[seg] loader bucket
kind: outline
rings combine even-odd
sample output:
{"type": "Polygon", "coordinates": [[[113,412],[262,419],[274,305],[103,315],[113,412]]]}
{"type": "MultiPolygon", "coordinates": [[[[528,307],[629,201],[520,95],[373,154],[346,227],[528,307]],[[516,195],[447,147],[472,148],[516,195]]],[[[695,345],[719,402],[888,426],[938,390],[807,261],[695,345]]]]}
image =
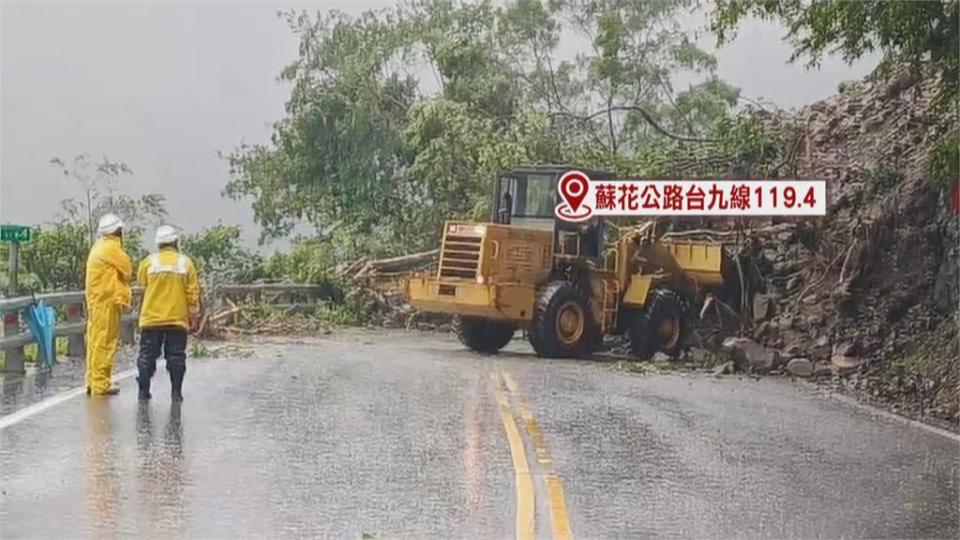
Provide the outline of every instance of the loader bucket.
{"type": "Polygon", "coordinates": [[[695,242],[678,242],[664,241],[663,246],[673,257],[681,269],[696,280],[700,286],[712,287],[721,286],[724,282],[723,268],[725,259],[722,244],[695,242]]]}

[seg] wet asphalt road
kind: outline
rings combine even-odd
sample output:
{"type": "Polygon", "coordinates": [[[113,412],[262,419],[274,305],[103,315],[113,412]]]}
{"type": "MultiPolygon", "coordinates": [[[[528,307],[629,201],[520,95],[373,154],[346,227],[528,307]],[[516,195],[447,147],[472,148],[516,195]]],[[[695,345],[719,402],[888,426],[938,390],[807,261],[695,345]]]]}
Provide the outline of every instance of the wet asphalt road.
{"type": "MultiPolygon", "coordinates": [[[[960,452],[956,441],[813,395],[807,387],[775,379],[714,378],[700,375],[639,375],[617,371],[611,363],[539,360],[517,339],[511,353],[488,359],[465,352],[453,339],[428,335],[351,333],[302,343],[258,342],[255,354],[189,360],[183,405],[171,405],[165,369],[158,369],[152,403],[138,406],[133,379],[123,380],[118,398],[90,400],[80,395],[0,428],[0,538],[250,538],[315,537],[515,538],[531,523],[537,538],[551,538],[568,529],[578,538],[957,538],[960,452]]],[[[31,401],[5,398],[4,415],[31,401]]]]}

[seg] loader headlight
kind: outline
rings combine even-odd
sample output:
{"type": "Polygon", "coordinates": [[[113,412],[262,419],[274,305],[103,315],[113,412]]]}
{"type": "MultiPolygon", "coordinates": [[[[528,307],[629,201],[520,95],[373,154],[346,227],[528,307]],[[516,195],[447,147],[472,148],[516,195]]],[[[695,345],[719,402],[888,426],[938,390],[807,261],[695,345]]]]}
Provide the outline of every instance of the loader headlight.
{"type": "Polygon", "coordinates": [[[482,275],[478,275],[476,279],[477,283],[482,285],[483,284],[486,282],[485,277],[482,275]]]}
{"type": "Polygon", "coordinates": [[[478,225],[473,227],[473,233],[479,236],[483,236],[486,232],[486,226],[482,225],[478,225]]]}

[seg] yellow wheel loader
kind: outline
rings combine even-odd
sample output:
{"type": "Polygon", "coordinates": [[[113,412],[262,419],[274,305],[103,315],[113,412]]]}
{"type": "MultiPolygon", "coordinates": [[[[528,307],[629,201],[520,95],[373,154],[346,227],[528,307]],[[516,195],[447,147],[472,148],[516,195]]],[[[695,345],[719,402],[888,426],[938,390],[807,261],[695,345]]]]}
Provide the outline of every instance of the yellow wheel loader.
{"type": "MultiPolygon", "coordinates": [[[[449,221],[445,225],[436,274],[414,276],[406,283],[406,299],[420,311],[454,314],[460,340],[469,348],[480,353],[496,353],[512,339],[517,329],[524,329],[538,356],[560,358],[586,357],[600,348],[606,334],[627,334],[634,356],[647,360],[659,351],[675,357],[684,347],[692,309],[701,302],[706,291],[722,289],[729,280],[730,263],[722,244],[658,237],[653,222],[613,237],[611,224],[598,217],[586,222],[573,223],[555,218],[554,210],[560,201],[557,190],[558,179],[574,166],[535,166],[499,173],[494,189],[490,222],[484,223],[449,221]]],[[[588,174],[593,181],[614,178],[610,173],[575,168],[588,174]]]]}

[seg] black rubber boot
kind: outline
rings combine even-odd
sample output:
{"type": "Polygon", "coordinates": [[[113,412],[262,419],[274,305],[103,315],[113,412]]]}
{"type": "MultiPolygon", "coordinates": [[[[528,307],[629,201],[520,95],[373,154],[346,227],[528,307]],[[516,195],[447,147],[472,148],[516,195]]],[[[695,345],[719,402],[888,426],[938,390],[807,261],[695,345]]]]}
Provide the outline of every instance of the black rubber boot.
{"type": "Polygon", "coordinates": [[[138,400],[150,400],[152,396],[150,392],[150,382],[151,374],[148,370],[140,369],[138,377],[136,378],[139,387],[138,400]]]}
{"type": "Polygon", "coordinates": [[[175,367],[169,370],[171,383],[171,398],[173,402],[183,402],[182,387],[185,371],[185,366],[183,367],[175,367]]]}

